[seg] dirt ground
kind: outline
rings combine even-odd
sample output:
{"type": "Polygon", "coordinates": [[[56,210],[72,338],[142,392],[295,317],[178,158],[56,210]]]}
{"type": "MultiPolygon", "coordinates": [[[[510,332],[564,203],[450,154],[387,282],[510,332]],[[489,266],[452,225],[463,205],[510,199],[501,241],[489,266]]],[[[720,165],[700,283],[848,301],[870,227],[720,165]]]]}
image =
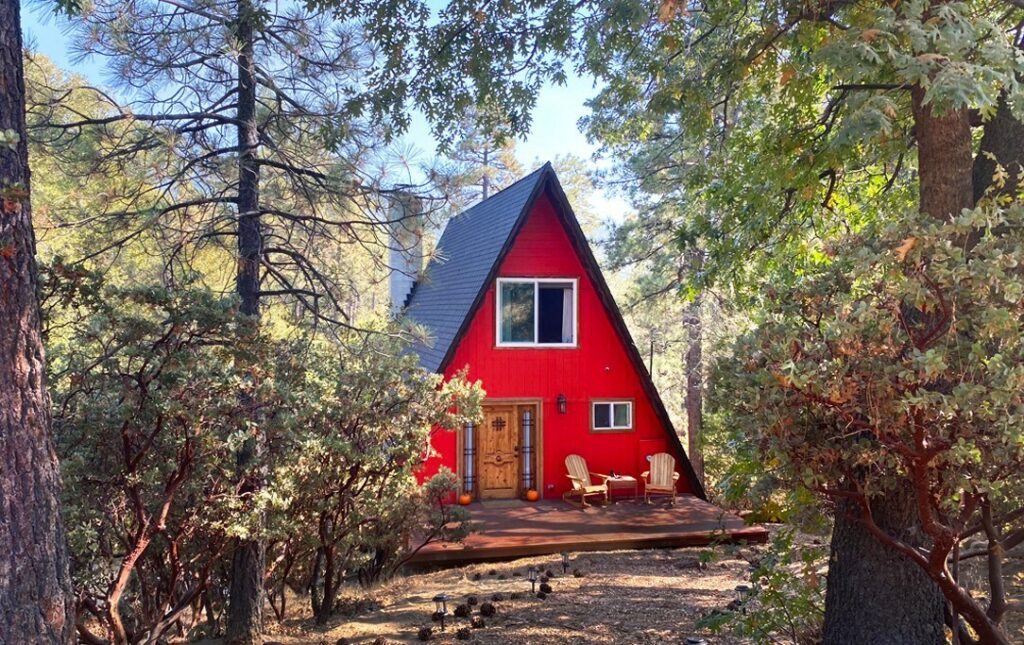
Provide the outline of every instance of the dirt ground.
{"type": "MultiPolygon", "coordinates": [[[[473,594],[482,602],[492,601],[497,611],[481,629],[472,629],[472,642],[487,644],[683,644],[688,636],[699,636],[716,645],[743,642],[727,635],[715,635],[696,626],[698,620],[713,610],[723,609],[736,598],[736,585],[749,584],[750,563],[766,549],[760,545],[736,547],[694,548],[573,554],[568,576],[563,576],[558,555],[472,565],[404,575],[368,593],[353,588],[335,619],[321,628],[312,623],[306,598],[290,599],[290,619],[270,626],[267,643],[334,645],[343,637],[351,644],[368,645],[380,636],[390,643],[417,643],[417,630],[428,625],[434,629],[433,643],[458,643],[455,631],[470,624],[467,619],[449,616],[444,633],[430,618],[433,595],[444,593],[450,597],[449,612],[473,594]],[[549,583],[554,591],[544,601],[530,595],[526,574],[531,565],[557,574],[549,583]],[[522,593],[523,598],[509,599],[512,592],[522,593]],[[573,577],[573,569],[580,569],[583,577],[573,577]],[[494,594],[503,594],[503,600],[491,601],[494,594]]],[[[1024,550],[1009,554],[1005,570],[1010,607],[1006,623],[1013,642],[1024,642],[1024,550]]],[[[981,558],[964,569],[964,574],[982,579],[981,558]]],[[[472,613],[479,616],[479,604],[472,613]]]]}
{"type": "MultiPolygon", "coordinates": [[[[323,628],[314,627],[305,615],[275,626],[271,640],[286,644],[335,642],[344,636],[352,643],[372,643],[378,636],[394,642],[417,643],[417,630],[425,625],[435,628],[434,642],[456,642],[455,631],[470,624],[466,619],[449,617],[443,634],[430,618],[433,596],[442,592],[450,596],[449,611],[472,594],[482,603],[501,593],[505,599],[492,602],[498,611],[482,629],[472,629],[473,642],[512,644],[575,643],[683,643],[688,636],[700,635],[715,643],[739,642],[697,629],[694,624],[709,611],[723,608],[736,597],[735,586],[749,583],[749,563],[763,546],[729,548],[719,546],[711,562],[701,565],[710,553],[706,549],[694,548],[573,554],[568,576],[563,576],[559,555],[520,559],[503,563],[487,563],[404,576],[369,594],[380,608],[340,617],[323,628]],[[531,596],[526,570],[532,565],[557,574],[549,583],[554,591],[544,601],[531,596]],[[508,598],[513,591],[523,593],[521,600],[508,598]],[[575,577],[572,570],[579,569],[583,577],[575,577]]],[[[352,604],[358,604],[359,596],[351,597],[352,604]]]]}

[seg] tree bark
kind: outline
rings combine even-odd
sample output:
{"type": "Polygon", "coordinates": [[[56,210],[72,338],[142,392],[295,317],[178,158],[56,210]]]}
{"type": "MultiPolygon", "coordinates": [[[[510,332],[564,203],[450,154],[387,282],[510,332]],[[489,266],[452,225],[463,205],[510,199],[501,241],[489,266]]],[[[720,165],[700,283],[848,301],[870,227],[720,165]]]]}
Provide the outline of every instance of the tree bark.
{"type": "MultiPolygon", "coordinates": [[[[256,114],[256,93],[253,22],[256,18],[251,0],[237,0],[236,36],[240,46],[238,61],[238,107],[237,111],[238,179],[237,207],[238,211],[238,252],[236,290],[239,296],[241,316],[259,321],[260,266],[263,250],[259,211],[259,164],[257,156],[259,136],[256,114]]],[[[265,546],[259,538],[252,540],[237,539],[233,553],[226,641],[233,645],[256,645],[262,642],[265,546]]],[[[243,496],[251,496],[260,486],[258,475],[250,472],[259,452],[259,439],[254,436],[238,454],[239,471],[244,480],[240,490],[243,496]]]]}
{"type": "Polygon", "coordinates": [[[704,466],[702,448],[702,404],[703,398],[702,315],[701,310],[703,298],[699,295],[688,305],[684,317],[688,339],[685,361],[686,386],[685,403],[687,421],[688,457],[699,481],[704,485],[704,466]]]}
{"type": "MultiPolygon", "coordinates": [[[[944,596],[921,567],[878,541],[857,518],[861,511],[855,502],[843,500],[838,503],[832,537],[827,580],[823,645],[846,645],[852,643],[871,643],[879,645],[940,645],[945,643],[944,596]]],[[[920,544],[922,540],[912,492],[909,487],[903,492],[872,501],[873,515],[878,526],[888,533],[911,544],[920,544]]]]}
{"type": "Polygon", "coordinates": [[[45,362],[37,288],[38,281],[29,195],[30,183],[25,116],[25,93],[19,0],[0,0],[0,134],[17,135],[16,144],[0,144],[0,640],[12,643],[71,643],[74,637],[73,595],[64,530],[59,506],[60,474],[51,432],[50,403],[45,380],[45,362]]]}
{"type": "Polygon", "coordinates": [[[972,177],[973,159],[970,119],[966,108],[935,114],[931,106],[924,103],[925,90],[918,85],[911,89],[914,122],[918,151],[919,197],[921,212],[943,221],[974,205],[974,190],[972,177]]]}
{"type": "MultiPolygon", "coordinates": [[[[924,644],[945,642],[944,621],[945,596],[923,567],[886,545],[869,533],[862,522],[856,519],[860,511],[846,499],[838,504],[831,547],[823,642],[839,644],[858,642],[924,644]]],[[[923,213],[942,221],[973,205],[972,165],[973,161],[969,115],[966,109],[937,112],[924,102],[925,89],[917,86],[911,89],[912,109],[918,148],[919,206],[923,213]]],[[[913,490],[908,482],[906,488],[870,501],[875,522],[883,532],[910,545],[924,546],[925,540],[913,490]]]]}
{"type": "Polygon", "coordinates": [[[1016,184],[1024,167],[1024,124],[1014,117],[1004,95],[1000,99],[995,116],[984,124],[979,151],[973,162],[972,178],[974,201],[980,200],[992,185],[993,178],[997,164],[1001,165],[1008,174],[1006,190],[1001,192],[1011,192],[1018,188],[1016,184]]]}

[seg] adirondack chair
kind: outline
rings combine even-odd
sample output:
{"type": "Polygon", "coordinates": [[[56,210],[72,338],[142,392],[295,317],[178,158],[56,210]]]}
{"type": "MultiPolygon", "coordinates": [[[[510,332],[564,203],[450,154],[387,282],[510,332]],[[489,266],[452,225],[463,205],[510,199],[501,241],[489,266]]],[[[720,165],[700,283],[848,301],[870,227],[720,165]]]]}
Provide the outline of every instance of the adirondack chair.
{"type": "Polygon", "coordinates": [[[676,483],[680,476],[675,470],[675,459],[668,453],[658,453],[651,457],[650,464],[651,470],[642,472],[641,476],[644,482],[645,503],[650,503],[650,494],[665,494],[671,496],[671,504],[674,505],[676,494],[676,483]]]}
{"type": "Polygon", "coordinates": [[[599,495],[604,497],[603,503],[609,503],[609,490],[607,484],[608,475],[589,472],[585,461],[580,455],[568,455],[565,461],[569,477],[573,486],[572,490],[566,492],[563,496],[564,501],[572,503],[571,498],[578,497],[582,508],[588,507],[585,497],[599,495]],[[602,478],[601,484],[594,484],[591,479],[591,475],[602,478]]]}

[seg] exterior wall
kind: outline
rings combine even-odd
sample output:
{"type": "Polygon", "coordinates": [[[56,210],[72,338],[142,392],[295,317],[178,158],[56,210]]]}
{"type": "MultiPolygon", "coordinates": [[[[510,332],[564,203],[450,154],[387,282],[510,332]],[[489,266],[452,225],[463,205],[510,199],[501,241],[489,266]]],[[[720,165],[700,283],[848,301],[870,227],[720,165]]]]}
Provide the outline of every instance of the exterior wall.
{"type": "MultiPolygon", "coordinates": [[[[542,447],[539,482],[544,498],[557,498],[570,487],[563,459],[570,453],[581,454],[593,471],[622,473],[637,476],[647,468],[646,455],[674,451],[623,345],[603,307],[596,290],[547,196],[542,194],[498,271],[499,277],[555,277],[578,278],[578,336],[576,348],[500,348],[496,346],[495,284],[491,284],[444,376],[448,377],[468,365],[470,379],[481,379],[488,398],[542,399],[542,447]],[[632,432],[590,432],[590,403],[592,399],[633,399],[634,415],[632,432]],[[560,393],[567,397],[567,414],[558,414],[556,399],[560,393]]],[[[436,453],[425,465],[424,476],[432,474],[443,465],[458,473],[457,433],[437,430],[431,442],[436,453]]],[[[679,492],[689,492],[689,484],[680,465],[679,492]]]]}

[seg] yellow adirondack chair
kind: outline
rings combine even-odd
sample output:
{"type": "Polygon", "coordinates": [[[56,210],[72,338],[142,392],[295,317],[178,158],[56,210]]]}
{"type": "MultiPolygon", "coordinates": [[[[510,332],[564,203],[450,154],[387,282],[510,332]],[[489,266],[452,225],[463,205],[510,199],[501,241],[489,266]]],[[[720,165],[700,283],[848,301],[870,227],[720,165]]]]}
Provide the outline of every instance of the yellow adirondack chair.
{"type": "Polygon", "coordinates": [[[676,494],[676,483],[679,478],[679,473],[675,472],[675,459],[668,453],[657,453],[650,458],[650,471],[644,471],[641,475],[644,481],[645,503],[649,503],[650,494],[666,494],[671,496],[671,504],[674,505],[676,494]]]}
{"type": "Polygon", "coordinates": [[[607,483],[608,475],[589,472],[585,461],[581,456],[573,454],[566,457],[565,462],[570,480],[573,486],[572,490],[566,492],[563,496],[564,501],[571,503],[571,498],[578,497],[582,508],[588,507],[585,497],[599,495],[604,497],[604,503],[608,503],[609,495],[607,483]],[[601,484],[594,484],[591,479],[591,475],[602,478],[601,484]]]}

